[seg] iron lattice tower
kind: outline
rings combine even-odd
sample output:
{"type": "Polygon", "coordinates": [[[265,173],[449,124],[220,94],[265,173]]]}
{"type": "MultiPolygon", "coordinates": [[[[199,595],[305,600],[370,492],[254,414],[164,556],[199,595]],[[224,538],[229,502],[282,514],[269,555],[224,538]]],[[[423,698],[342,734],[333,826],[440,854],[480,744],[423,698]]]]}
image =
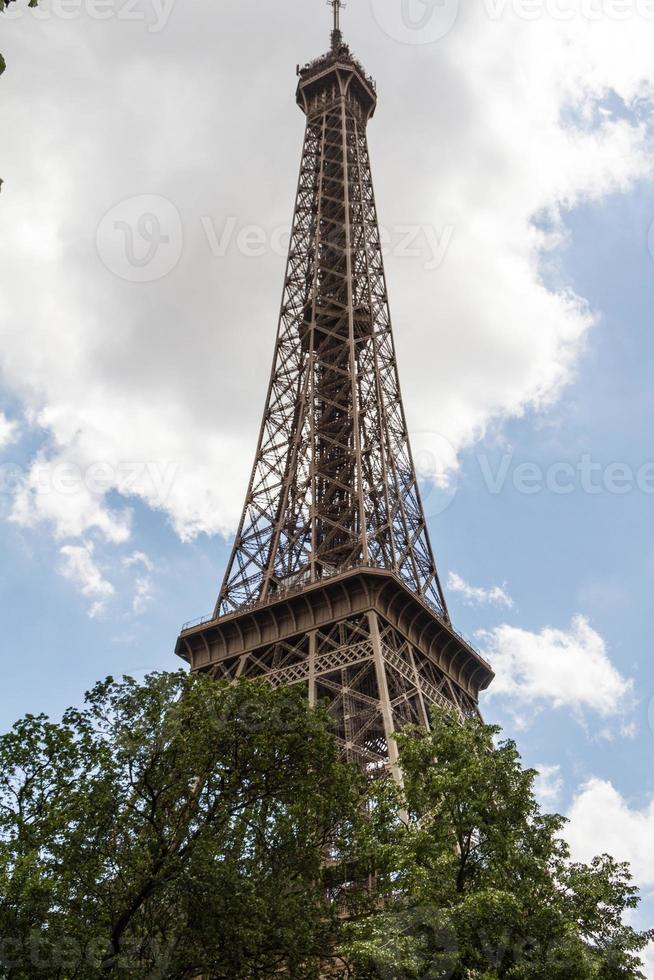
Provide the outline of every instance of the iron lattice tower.
{"type": "Polygon", "coordinates": [[[213,617],[183,629],[176,650],[194,669],[227,679],[263,677],[274,686],[304,684],[311,702],[327,700],[343,755],[373,772],[396,766],[396,751],[390,735],[405,723],[429,724],[429,707],[436,702],[467,716],[476,712],[479,693],[494,677],[488,663],[452,628],[430,544],[411,452],[399,383],[366,133],[377,103],[375,85],[343,42],[339,24],[340,0],[333,0],[335,22],[330,52],[300,70],[297,99],[307,121],[277,339],[265,411],[242,518],[213,617]]]}

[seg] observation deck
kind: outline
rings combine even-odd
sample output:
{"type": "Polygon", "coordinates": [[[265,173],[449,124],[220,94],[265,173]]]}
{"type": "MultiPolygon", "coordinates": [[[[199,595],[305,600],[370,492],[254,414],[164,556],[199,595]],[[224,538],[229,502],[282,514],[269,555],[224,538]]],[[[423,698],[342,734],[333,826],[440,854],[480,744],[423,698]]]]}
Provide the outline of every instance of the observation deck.
{"type": "Polygon", "coordinates": [[[366,72],[362,65],[352,54],[348,45],[342,42],[327,53],[298,69],[299,81],[297,91],[297,103],[307,115],[328,95],[332,94],[353,97],[360,105],[367,122],[374,114],[377,103],[376,83],[366,72]]]}

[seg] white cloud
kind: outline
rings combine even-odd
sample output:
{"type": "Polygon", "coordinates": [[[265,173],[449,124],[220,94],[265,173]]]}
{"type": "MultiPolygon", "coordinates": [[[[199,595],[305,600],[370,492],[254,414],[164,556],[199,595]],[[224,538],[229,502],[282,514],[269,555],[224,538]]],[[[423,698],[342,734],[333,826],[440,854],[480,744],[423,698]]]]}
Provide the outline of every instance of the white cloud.
{"type": "MultiPolygon", "coordinates": [[[[213,255],[200,219],[209,217],[219,236],[228,217],[272,231],[288,220],[301,140],[302,120],[292,104],[292,69],[299,57],[316,55],[326,43],[326,31],[290,0],[272,7],[251,1],[217,6],[189,0],[158,33],[136,19],[97,20],[81,15],[70,28],[55,16],[8,24],[9,69],[3,78],[3,114],[14,136],[4,155],[0,368],[3,378],[38,420],[47,441],[41,464],[67,461],[84,473],[101,461],[111,475],[101,490],[81,492],[78,501],[41,490],[31,473],[16,500],[13,519],[27,525],[48,521],[58,536],[81,536],[89,528],[115,544],[130,536],[129,516],[111,492],[165,513],[182,538],[233,530],[239,517],[268,375],[284,260],[271,253],[255,260],[232,246],[222,258],[213,255]],[[183,218],[184,242],[178,266],[165,277],[152,283],[125,282],[103,266],[96,249],[96,228],[115,203],[146,192],[171,199],[183,218]],[[232,38],[253,24],[246,57],[232,38]],[[231,93],[258,93],[247,112],[231,93]],[[153,479],[148,463],[165,478],[153,479]]],[[[456,466],[456,454],[495,422],[552,404],[571,377],[594,311],[563,284],[548,289],[542,274],[543,260],[565,237],[565,216],[578,202],[601,199],[650,176],[654,157],[646,125],[600,107],[612,90],[643,118],[651,112],[654,63],[641,22],[521,20],[508,10],[495,22],[479,4],[465,4],[453,32],[438,44],[423,48],[395,43],[378,30],[365,4],[352,12],[349,28],[357,52],[379,79],[380,109],[374,124],[373,149],[382,224],[389,228],[416,222],[433,230],[454,229],[440,270],[390,253],[387,261],[408,417],[417,421],[427,450],[449,445],[446,466],[456,466]],[[550,231],[535,227],[533,218],[545,214],[550,231]]]]}
{"type": "MultiPolygon", "coordinates": [[[[610,781],[592,777],[583,786],[575,798],[567,815],[569,821],[564,831],[564,835],[570,845],[573,860],[588,862],[595,856],[606,852],[619,861],[626,861],[630,863],[635,883],[643,893],[654,887],[654,797],[641,809],[630,805],[610,781]]],[[[650,980],[654,980],[654,943],[642,953],[645,976],[650,980]]]]}
{"type": "Polygon", "coordinates": [[[536,767],[538,774],[535,783],[535,793],[542,806],[548,810],[556,809],[559,805],[563,788],[563,779],[561,775],[561,767],[558,765],[540,765],[536,767]]]}
{"type": "Polygon", "coordinates": [[[472,586],[456,573],[451,571],[448,578],[447,587],[450,591],[461,595],[465,602],[472,605],[485,604],[499,605],[508,608],[513,608],[513,601],[504,588],[497,586],[487,588],[472,586]]]}
{"type": "Polygon", "coordinates": [[[80,546],[66,545],[59,550],[63,560],[60,569],[62,575],[78,587],[84,596],[94,600],[88,614],[93,618],[104,611],[107,600],[113,596],[115,590],[113,586],[103,575],[100,569],[94,560],[94,548],[92,543],[80,546]]]}
{"type": "MultiPolygon", "coordinates": [[[[487,696],[515,699],[517,709],[523,712],[526,703],[537,709],[543,707],[571,709],[581,719],[589,710],[607,721],[621,720],[621,734],[632,734],[624,719],[634,702],[634,682],[622,676],[610,661],[605,642],[584,617],[579,615],[573,619],[570,630],[547,628],[538,633],[505,625],[478,634],[485,654],[490,660],[496,673],[496,678],[487,696]]],[[[608,723],[604,734],[610,734],[608,723]]]]}
{"type": "Polygon", "coordinates": [[[642,809],[632,807],[609,781],[593,778],[586,782],[574,800],[568,814],[569,822],[565,834],[575,859],[586,862],[599,853],[609,853],[618,860],[630,862],[636,882],[641,889],[654,887],[654,798],[642,809]]]}
{"type": "Polygon", "coordinates": [[[67,454],[62,454],[46,459],[42,454],[37,457],[15,491],[10,519],[23,527],[34,527],[43,522],[49,523],[57,539],[81,537],[88,529],[98,531],[106,541],[116,544],[129,540],[131,519],[128,509],[117,511],[106,504],[102,493],[94,492],[81,477],[81,468],[78,462],[67,459],[67,454]]]}
{"type": "Polygon", "coordinates": [[[149,576],[138,576],[135,581],[134,596],[133,595],[132,606],[133,612],[138,615],[145,611],[145,610],[153,598],[153,583],[149,576]]]}
{"type": "Polygon", "coordinates": [[[125,567],[130,568],[136,566],[142,566],[146,571],[150,572],[154,570],[154,566],[148,555],[141,551],[136,551],[122,560],[125,567]]]}
{"type": "Polygon", "coordinates": [[[17,422],[8,419],[4,413],[0,412],[0,450],[11,444],[18,437],[18,426],[17,422]]]}
{"type": "Polygon", "coordinates": [[[137,551],[122,560],[125,568],[141,567],[142,573],[137,575],[134,584],[134,592],[132,602],[132,611],[138,615],[142,613],[153,599],[154,587],[151,574],[154,570],[154,565],[148,556],[144,552],[137,551]]]}

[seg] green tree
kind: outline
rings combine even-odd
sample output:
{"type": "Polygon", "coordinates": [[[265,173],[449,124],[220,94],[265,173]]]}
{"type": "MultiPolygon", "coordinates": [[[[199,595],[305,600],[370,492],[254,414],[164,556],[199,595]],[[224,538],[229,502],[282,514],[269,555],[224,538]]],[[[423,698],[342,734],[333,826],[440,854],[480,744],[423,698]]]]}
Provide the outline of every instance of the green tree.
{"type": "Polygon", "coordinates": [[[167,977],[255,978],[276,976],[315,977],[332,947],[335,924],[322,882],[326,855],[347,851],[359,819],[362,782],[357,772],[338,763],[335,744],[322,713],[310,710],[300,692],[247,683],[234,687],[183,673],[150,676],[143,686],[130,679],[100,683],[87,697],[84,709],[68,711],[60,725],[41,717],[26,717],[0,740],[0,974],[6,978],[167,977]]]}
{"type": "Polygon", "coordinates": [[[235,686],[181,673],[151,675],[142,686],[129,679],[103,681],[58,723],[28,715],[0,740],[0,977],[11,979],[85,980],[90,977],[234,980],[330,976],[366,980],[631,980],[642,977],[638,955],[650,937],[625,926],[624,917],[639,904],[628,868],[605,855],[588,865],[574,864],[562,839],[563,818],[541,813],[533,794],[534,771],[524,770],[513,742],[497,743],[498,730],[474,720],[461,725],[445,712],[435,711],[432,731],[411,730],[397,736],[404,779],[401,789],[391,779],[368,783],[358,771],[339,763],[326,712],[310,709],[302,692],[245,682],[235,686]]]}
{"type": "Polygon", "coordinates": [[[496,742],[500,731],[475,719],[459,725],[445,710],[434,711],[432,731],[416,730],[397,735],[404,788],[380,787],[373,813],[373,841],[382,909],[352,926],[349,953],[354,978],[472,980],[609,980],[643,977],[639,954],[653,935],[637,932],[624,923],[624,913],[636,908],[639,900],[628,867],[605,855],[586,865],[571,863],[569,849],[561,837],[565,822],[562,817],[542,813],[534,796],[535,771],[523,769],[513,741],[496,742]]]}

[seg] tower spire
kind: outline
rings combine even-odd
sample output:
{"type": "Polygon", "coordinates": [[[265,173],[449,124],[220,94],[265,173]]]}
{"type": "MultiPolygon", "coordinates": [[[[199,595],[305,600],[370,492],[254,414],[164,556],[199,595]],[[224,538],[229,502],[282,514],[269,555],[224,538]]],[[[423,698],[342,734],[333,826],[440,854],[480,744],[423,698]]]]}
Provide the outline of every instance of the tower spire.
{"type": "Polygon", "coordinates": [[[332,6],[334,19],[333,24],[333,28],[331,36],[331,42],[332,50],[337,50],[342,42],[342,33],[340,27],[340,10],[345,7],[343,0],[328,0],[328,4],[332,6]]]}

